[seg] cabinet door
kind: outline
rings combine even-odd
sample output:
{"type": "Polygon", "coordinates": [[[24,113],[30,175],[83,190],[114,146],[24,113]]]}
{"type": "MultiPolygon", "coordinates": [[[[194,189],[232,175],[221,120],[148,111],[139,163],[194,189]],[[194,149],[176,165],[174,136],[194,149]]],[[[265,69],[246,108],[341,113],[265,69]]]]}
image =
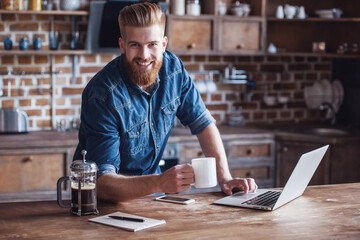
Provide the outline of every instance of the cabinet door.
{"type": "Polygon", "coordinates": [[[220,45],[219,50],[225,52],[254,51],[259,51],[261,48],[261,26],[260,22],[254,21],[239,21],[238,18],[224,18],[221,25],[221,30],[219,35],[220,39],[220,45]]]}
{"type": "Polygon", "coordinates": [[[274,171],[274,144],[273,140],[250,140],[239,141],[241,140],[225,142],[229,165],[230,171],[233,177],[247,178],[248,177],[255,179],[259,187],[263,188],[268,187],[274,187],[275,178],[274,171]]]}
{"type": "Polygon", "coordinates": [[[41,191],[56,190],[56,183],[59,178],[66,175],[66,161],[65,154],[59,153],[52,154],[30,154],[8,155],[0,155],[0,193],[10,193],[32,191],[41,191]]]}
{"type": "Polygon", "coordinates": [[[228,148],[228,152],[229,158],[250,157],[267,157],[271,155],[271,147],[270,143],[229,143],[228,148]]]}
{"type": "Polygon", "coordinates": [[[208,53],[212,48],[212,40],[213,24],[213,20],[209,19],[192,19],[184,18],[186,19],[173,18],[169,18],[168,31],[168,36],[169,40],[168,45],[169,49],[175,52],[201,52],[208,53]]]}
{"type": "Polygon", "coordinates": [[[360,182],[360,147],[359,149],[360,143],[358,139],[357,141],[335,144],[331,152],[331,184],[347,183],[356,182],[360,182]]]}
{"type": "Polygon", "coordinates": [[[270,170],[270,166],[261,166],[257,167],[252,167],[240,168],[232,167],[231,169],[231,173],[233,177],[246,178],[253,178],[257,180],[261,179],[261,180],[270,178],[271,175],[270,170]]]}
{"type": "MultiPolygon", "coordinates": [[[[287,181],[296,165],[302,154],[323,146],[323,144],[316,143],[298,142],[290,142],[288,141],[284,142],[280,141],[282,142],[278,142],[277,151],[277,181],[276,185],[279,187],[284,187],[287,181]]],[[[310,185],[317,185],[326,184],[330,183],[330,178],[329,174],[330,170],[330,148],[325,155],[313,176],[309,184],[310,185]]]]}
{"type": "Polygon", "coordinates": [[[191,159],[196,158],[205,157],[204,153],[202,151],[200,144],[197,142],[192,142],[188,143],[182,143],[180,146],[180,150],[179,152],[180,158],[179,162],[180,164],[191,163],[191,159]]]}

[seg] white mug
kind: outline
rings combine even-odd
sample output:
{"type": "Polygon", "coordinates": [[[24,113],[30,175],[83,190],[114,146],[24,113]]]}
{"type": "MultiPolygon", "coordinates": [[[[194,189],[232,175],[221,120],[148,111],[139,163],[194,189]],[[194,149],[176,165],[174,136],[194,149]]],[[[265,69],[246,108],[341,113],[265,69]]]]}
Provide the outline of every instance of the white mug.
{"type": "Polygon", "coordinates": [[[192,159],[191,164],[194,170],[195,178],[195,184],[194,184],[196,188],[207,188],[214,187],[217,185],[216,168],[216,161],[214,157],[205,157],[203,158],[198,158],[192,159]]]}

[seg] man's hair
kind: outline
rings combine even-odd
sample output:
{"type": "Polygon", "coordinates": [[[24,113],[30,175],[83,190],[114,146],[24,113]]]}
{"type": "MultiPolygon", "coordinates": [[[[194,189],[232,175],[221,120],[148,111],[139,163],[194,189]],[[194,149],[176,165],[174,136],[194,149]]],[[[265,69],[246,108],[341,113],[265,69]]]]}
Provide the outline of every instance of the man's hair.
{"type": "Polygon", "coordinates": [[[119,25],[122,38],[126,38],[125,30],[125,26],[140,27],[146,27],[158,24],[162,27],[165,32],[165,14],[162,12],[161,7],[154,3],[144,2],[146,3],[139,3],[130,5],[123,8],[120,12],[118,18],[119,25]]]}

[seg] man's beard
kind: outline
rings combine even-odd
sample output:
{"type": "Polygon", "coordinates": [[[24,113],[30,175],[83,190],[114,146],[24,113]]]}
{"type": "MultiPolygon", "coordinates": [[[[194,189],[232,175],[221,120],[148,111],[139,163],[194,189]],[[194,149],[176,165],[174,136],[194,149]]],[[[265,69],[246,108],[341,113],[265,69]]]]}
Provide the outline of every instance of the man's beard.
{"type": "Polygon", "coordinates": [[[144,87],[146,87],[150,85],[155,82],[157,76],[160,69],[162,65],[162,56],[160,60],[155,60],[151,59],[151,61],[153,61],[151,70],[147,69],[146,70],[140,69],[136,66],[136,62],[151,62],[147,60],[143,61],[141,59],[137,58],[133,59],[131,64],[127,59],[125,55],[125,65],[128,73],[133,82],[139,86],[144,87]]]}

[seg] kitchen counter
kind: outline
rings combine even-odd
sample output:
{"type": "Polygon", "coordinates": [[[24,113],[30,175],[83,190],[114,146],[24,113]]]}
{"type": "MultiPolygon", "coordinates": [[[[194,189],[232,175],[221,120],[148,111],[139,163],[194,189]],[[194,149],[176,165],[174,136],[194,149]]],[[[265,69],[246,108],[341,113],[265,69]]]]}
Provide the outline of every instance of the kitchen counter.
{"type": "MultiPolygon", "coordinates": [[[[42,131],[36,131],[23,134],[0,134],[0,149],[5,148],[15,148],[38,147],[45,147],[68,146],[76,146],[78,143],[78,131],[70,132],[42,131]]],[[[225,139],[229,139],[242,137],[246,138],[250,136],[255,138],[274,137],[271,131],[263,129],[244,127],[239,127],[219,126],[219,130],[224,140],[225,139]]],[[[185,141],[190,140],[195,140],[197,139],[195,135],[191,135],[189,128],[173,128],[173,129],[169,138],[169,142],[185,141]]]]}
{"type": "Polygon", "coordinates": [[[70,132],[43,131],[36,131],[32,132],[19,134],[0,134],[0,149],[5,148],[9,149],[18,148],[46,147],[70,146],[72,147],[78,144],[78,131],[70,132]]]}
{"type": "Polygon", "coordinates": [[[316,142],[324,144],[338,144],[352,142],[356,141],[360,142],[360,130],[335,127],[324,125],[272,125],[274,126],[259,127],[272,132],[275,136],[275,140],[290,140],[301,141],[316,142]]]}
{"type": "MultiPolygon", "coordinates": [[[[305,139],[309,141],[322,141],[327,144],[332,143],[346,142],[360,140],[360,131],[352,131],[350,136],[342,135],[324,135],[313,133],[310,131],[306,131],[307,128],[315,128],[311,126],[284,125],[282,126],[241,126],[235,127],[222,125],[218,127],[224,141],[225,140],[248,138],[250,137],[254,139],[270,138],[283,139],[305,139]]],[[[0,134],[0,149],[5,148],[43,147],[70,146],[76,146],[78,142],[78,132],[37,131],[24,134],[0,134]]],[[[173,128],[168,142],[173,142],[195,140],[197,139],[195,135],[191,135],[189,128],[173,128]]]]}
{"type": "MultiPolygon", "coordinates": [[[[237,126],[239,127],[220,125],[218,128],[222,138],[224,140],[238,139],[247,138],[251,137],[253,139],[274,138],[274,135],[271,130],[264,129],[260,128],[244,126],[237,126]]],[[[190,129],[184,127],[182,128],[173,128],[168,142],[184,141],[195,140],[197,139],[196,135],[191,135],[190,129]]]]}
{"type": "Polygon", "coordinates": [[[0,218],[0,239],[8,239],[12,238],[25,239],[149,239],[272,239],[360,239],[360,210],[359,206],[360,192],[360,182],[351,184],[314,186],[308,187],[302,196],[272,212],[215,205],[211,203],[225,195],[221,192],[189,194],[178,194],[178,196],[194,198],[196,202],[189,205],[182,205],[153,201],[156,196],[148,196],[128,202],[120,204],[99,203],[98,208],[101,215],[119,211],[146,217],[166,220],[166,224],[134,233],[103,225],[87,221],[95,215],[78,217],[69,213],[69,210],[58,207],[56,201],[16,203],[4,203],[0,204],[1,213],[0,218]]]}
{"type": "MultiPolygon", "coordinates": [[[[344,143],[358,141],[360,142],[360,130],[351,130],[340,128],[334,128],[322,125],[291,125],[287,125],[247,126],[236,126],[238,127],[224,125],[218,126],[220,132],[223,140],[238,139],[250,137],[254,139],[273,138],[276,140],[305,140],[311,142],[316,142],[326,144],[331,144],[344,143]],[[336,133],[326,133],[327,130],[332,130],[336,133]]],[[[173,128],[169,141],[171,142],[182,141],[195,140],[196,136],[191,135],[190,130],[186,128],[173,128]]]]}

